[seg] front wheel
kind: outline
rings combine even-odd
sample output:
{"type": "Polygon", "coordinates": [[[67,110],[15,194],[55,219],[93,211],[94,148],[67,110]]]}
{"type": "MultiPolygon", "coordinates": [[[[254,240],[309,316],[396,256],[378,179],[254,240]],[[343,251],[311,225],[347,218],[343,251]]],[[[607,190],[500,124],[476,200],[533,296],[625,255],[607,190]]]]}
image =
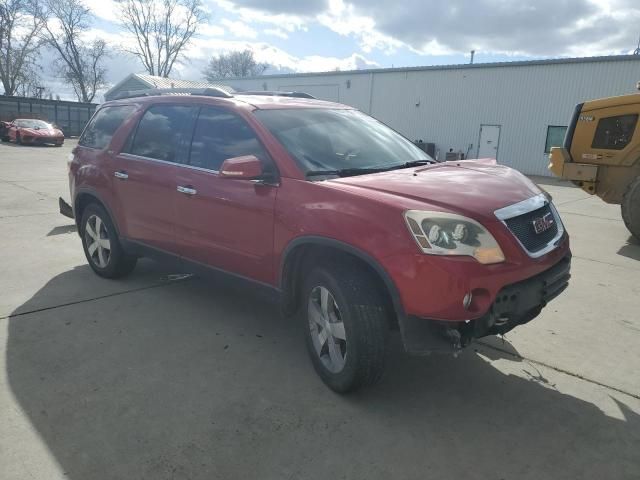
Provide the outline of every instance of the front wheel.
{"type": "Polygon", "coordinates": [[[16,144],[18,145],[22,145],[22,142],[20,133],[18,132],[16,135],[16,144]]]}
{"type": "Polygon", "coordinates": [[[357,265],[351,265],[347,262],[326,267],[315,267],[306,278],[303,300],[306,338],[308,351],[316,371],[327,386],[336,392],[345,393],[376,383],[381,377],[384,369],[388,331],[387,310],[381,300],[382,296],[371,274],[357,265]]]}
{"type": "Polygon", "coordinates": [[[120,244],[116,230],[111,219],[104,208],[97,204],[90,204],[84,210],[81,222],[82,231],[81,233],[84,252],[90,267],[100,276],[107,278],[118,278],[127,275],[134,269],[137,259],[125,253],[120,244]]]}
{"type": "Polygon", "coordinates": [[[627,228],[639,241],[640,239],[640,176],[639,176],[629,184],[623,196],[621,204],[622,217],[627,228]]]}

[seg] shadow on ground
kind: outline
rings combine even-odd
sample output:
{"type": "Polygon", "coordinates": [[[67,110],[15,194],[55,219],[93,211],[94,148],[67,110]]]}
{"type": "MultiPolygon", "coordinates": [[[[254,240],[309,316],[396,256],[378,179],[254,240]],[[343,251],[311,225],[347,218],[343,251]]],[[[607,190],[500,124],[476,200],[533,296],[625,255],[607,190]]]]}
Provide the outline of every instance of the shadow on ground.
{"type": "Polygon", "coordinates": [[[630,236],[626,244],[619,249],[617,253],[620,255],[636,260],[640,260],[640,242],[634,236],[630,236]]]}
{"type": "MultiPolygon", "coordinates": [[[[528,363],[513,364],[524,376],[504,374],[472,349],[457,357],[407,358],[394,336],[386,376],[377,387],[353,396],[337,396],[320,384],[307,359],[297,322],[280,317],[277,307],[247,290],[194,279],[28,314],[31,304],[40,305],[39,297],[63,284],[75,284],[82,298],[92,297],[87,282],[82,282],[87,267],[79,267],[55,277],[18,310],[21,315],[10,318],[7,351],[8,380],[17,401],[69,479],[165,479],[412,478],[544,479],[635,478],[640,470],[640,417],[623,404],[618,404],[624,420],[608,417],[592,404],[557,391],[551,382],[541,380],[528,363]]],[[[489,356],[516,361],[513,356],[491,348],[489,356]]]]}
{"type": "Polygon", "coordinates": [[[52,229],[47,235],[48,236],[62,235],[63,234],[73,233],[77,232],[77,229],[75,224],[70,224],[72,225],[67,225],[57,226],[53,228],[52,229]]]}

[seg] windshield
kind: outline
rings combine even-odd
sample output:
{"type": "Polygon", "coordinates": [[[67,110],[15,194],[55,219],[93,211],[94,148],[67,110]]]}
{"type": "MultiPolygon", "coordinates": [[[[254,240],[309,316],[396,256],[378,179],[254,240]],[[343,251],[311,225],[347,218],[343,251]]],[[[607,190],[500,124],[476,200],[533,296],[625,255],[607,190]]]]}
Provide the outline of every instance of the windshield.
{"type": "Polygon", "coordinates": [[[404,167],[411,162],[427,162],[432,160],[427,154],[401,135],[373,118],[356,110],[336,109],[297,109],[258,110],[254,112],[259,119],[284,146],[295,159],[306,174],[323,173],[340,175],[344,171],[351,175],[404,167]]]}
{"type": "Polygon", "coordinates": [[[52,128],[52,125],[45,122],[41,120],[33,119],[19,119],[14,121],[14,124],[19,127],[27,128],[42,129],[47,129],[52,128]]]}

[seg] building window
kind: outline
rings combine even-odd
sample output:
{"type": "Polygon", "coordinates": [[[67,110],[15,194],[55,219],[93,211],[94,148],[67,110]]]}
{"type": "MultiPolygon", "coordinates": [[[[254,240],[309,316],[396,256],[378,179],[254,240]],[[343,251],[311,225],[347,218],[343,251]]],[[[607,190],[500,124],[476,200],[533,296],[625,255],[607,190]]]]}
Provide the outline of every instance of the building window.
{"type": "Polygon", "coordinates": [[[624,149],[631,140],[636,127],[639,115],[637,114],[628,114],[619,116],[603,118],[599,120],[591,148],[620,150],[624,149]]]}
{"type": "Polygon", "coordinates": [[[567,127],[565,126],[548,126],[547,131],[545,149],[545,153],[549,154],[552,147],[559,147],[563,145],[563,141],[566,133],[567,127]]]}

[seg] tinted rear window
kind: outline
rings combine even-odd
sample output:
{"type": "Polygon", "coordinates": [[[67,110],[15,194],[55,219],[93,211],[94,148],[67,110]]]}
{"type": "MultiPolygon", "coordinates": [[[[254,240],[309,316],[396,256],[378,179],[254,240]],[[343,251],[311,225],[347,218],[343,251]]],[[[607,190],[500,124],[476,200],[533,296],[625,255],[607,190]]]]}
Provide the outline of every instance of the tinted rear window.
{"type": "Polygon", "coordinates": [[[79,145],[92,148],[101,149],[105,148],[110,142],[114,134],[126,118],[134,111],[135,107],[131,105],[125,105],[121,106],[116,106],[104,107],[97,112],[88,124],[79,141],[79,145]]]}
{"type": "Polygon", "coordinates": [[[187,145],[191,135],[191,127],[195,111],[195,107],[175,105],[157,105],[148,109],[143,116],[139,124],[129,153],[145,157],[172,162],[180,162],[180,151],[187,145]]]}
{"type": "Polygon", "coordinates": [[[596,131],[591,148],[620,150],[624,149],[632,139],[638,119],[638,114],[631,114],[604,118],[600,119],[596,131]]]}

